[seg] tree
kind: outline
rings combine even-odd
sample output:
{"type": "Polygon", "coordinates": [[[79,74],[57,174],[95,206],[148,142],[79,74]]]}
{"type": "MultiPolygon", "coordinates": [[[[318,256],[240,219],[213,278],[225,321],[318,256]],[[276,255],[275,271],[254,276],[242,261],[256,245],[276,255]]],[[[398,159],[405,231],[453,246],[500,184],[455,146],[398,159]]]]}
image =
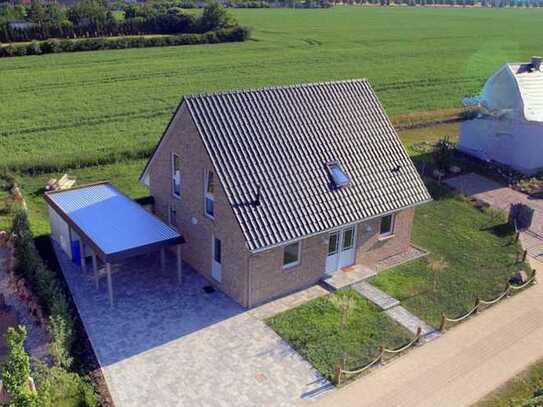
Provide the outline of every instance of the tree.
{"type": "Polygon", "coordinates": [[[26,330],[24,326],[19,326],[15,328],[9,327],[5,337],[8,349],[8,356],[2,372],[2,382],[10,398],[9,407],[36,407],[40,404],[37,395],[31,391],[29,386],[30,368],[30,360],[28,355],[24,349],[24,343],[26,336],[26,330]]]}
{"type": "Polygon", "coordinates": [[[233,19],[230,16],[225,9],[221,5],[214,1],[212,1],[206,6],[200,19],[200,30],[203,32],[212,31],[230,26],[234,23],[233,19]]]}
{"type": "Polygon", "coordinates": [[[32,0],[31,5],[28,12],[28,17],[30,21],[36,24],[41,27],[45,26],[47,22],[48,18],[47,13],[45,8],[39,0],[32,0]]]}

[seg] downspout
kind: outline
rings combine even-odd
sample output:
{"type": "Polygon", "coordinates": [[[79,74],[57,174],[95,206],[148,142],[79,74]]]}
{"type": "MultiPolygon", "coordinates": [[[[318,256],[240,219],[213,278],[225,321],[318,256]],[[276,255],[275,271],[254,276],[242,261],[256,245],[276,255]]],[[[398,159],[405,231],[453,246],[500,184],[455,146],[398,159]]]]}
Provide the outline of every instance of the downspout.
{"type": "Polygon", "coordinates": [[[252,256],[249,251],[249,254],[247,258],[246,277],[246,281],[247,291],[246,295],[247,303],[247,308],[251,309],[251,260],[252,256]]]}

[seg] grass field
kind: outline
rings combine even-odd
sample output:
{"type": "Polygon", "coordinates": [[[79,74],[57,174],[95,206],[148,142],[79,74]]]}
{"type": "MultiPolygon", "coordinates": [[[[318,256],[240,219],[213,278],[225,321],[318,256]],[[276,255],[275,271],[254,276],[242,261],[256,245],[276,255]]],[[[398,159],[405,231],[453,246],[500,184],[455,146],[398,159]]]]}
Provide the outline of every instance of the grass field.
{"type": "Polygon", "coordinates": [[[391,115],[456,107],[463,95],[476,93],[488,75],[505,61],[523,59],[542,51],[539,28],[543,10],[528,10],[337,7],[329,10],[293,10],[287,9],[233,10],[241,23],[254,28],[253,40],[244,43],[89,52],[4,59],[0,61],[0,165],[26,170],[74,167],[148,155],[182,95],[212,90],[364,77],[371,80],[387,110],[391,115]]]}

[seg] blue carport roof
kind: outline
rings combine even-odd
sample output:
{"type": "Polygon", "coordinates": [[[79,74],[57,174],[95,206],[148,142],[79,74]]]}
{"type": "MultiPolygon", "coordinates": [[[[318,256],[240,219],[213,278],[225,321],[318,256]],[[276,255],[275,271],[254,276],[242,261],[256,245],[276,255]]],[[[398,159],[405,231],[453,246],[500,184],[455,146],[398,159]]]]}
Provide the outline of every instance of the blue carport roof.
{"type": "Polygon", "coordinates": [[[108,183],[100,183],[56,192],[46,193],[45,198],[48,203],[97,253],[105,261],[111,261],[154,250],[167,245],[183,243],[183,238],[178,232],[119,191],[112,185],[108,183]]]}

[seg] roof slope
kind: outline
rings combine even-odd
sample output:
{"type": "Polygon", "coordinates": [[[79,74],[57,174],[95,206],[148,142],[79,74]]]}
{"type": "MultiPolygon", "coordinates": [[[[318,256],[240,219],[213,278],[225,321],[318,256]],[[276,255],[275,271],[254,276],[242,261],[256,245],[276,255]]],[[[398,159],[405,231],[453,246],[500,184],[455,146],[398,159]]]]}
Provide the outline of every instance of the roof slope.
{"type": "Polygon", "coordinates": [[[522,98],[524,107],[524,116],[526,120],[532,121],[543,122],[543,71],[530,71],[529,64],[516,63],[508,65],[517,83],[521,98],[522,98]]]}
{"type": "Polygon", "coordinates": [[[269,88],[186,97],[185,99],[244,234],[250,251],[255,251],[424,202],[431,198],[372,89],[366,80],[345,81],[269,88]],[[336,159],[351,179],[350,186],[335,190],[331,188],[326,163],[336,159]],[[261,189],[259,206],[254,204],[259,185],[261,189]]]}

